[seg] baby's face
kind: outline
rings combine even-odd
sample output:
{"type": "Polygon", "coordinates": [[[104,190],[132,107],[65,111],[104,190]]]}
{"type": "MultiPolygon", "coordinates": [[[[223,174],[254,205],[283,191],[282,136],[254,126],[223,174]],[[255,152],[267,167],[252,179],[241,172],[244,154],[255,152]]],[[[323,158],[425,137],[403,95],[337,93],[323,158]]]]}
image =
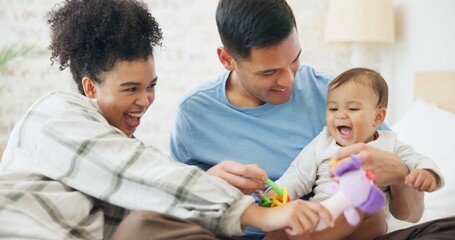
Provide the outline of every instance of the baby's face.
{"type": "Polygon", "coordinates": [[[366,143],[374,140],[374,135],[378,126],[383,122],[385,115],[385,108],[381,108],[377,107],[378,97],[374,91],[369,85],[355,82],[349,82],[334,89],[330,89],[328,93],[328,98],[326,116],[326,122],[328,130],[339,145],[344,146],[362,142],[366,143]]]}

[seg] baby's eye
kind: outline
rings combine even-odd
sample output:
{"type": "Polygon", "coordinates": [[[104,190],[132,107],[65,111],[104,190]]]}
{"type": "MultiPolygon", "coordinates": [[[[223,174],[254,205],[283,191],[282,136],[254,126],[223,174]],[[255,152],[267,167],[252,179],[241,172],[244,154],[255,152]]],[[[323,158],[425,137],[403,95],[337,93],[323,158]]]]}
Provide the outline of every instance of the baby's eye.
{"type": "Polygon", "coordinates": [[[356,111],[360,109],[357,108],[349,108],[349,111],[356,111]]]}
{"type": "Polygon", "coordinates": [[[333,112],[339,110],[336,108],[329,108],[329,111],[333,112]]]}

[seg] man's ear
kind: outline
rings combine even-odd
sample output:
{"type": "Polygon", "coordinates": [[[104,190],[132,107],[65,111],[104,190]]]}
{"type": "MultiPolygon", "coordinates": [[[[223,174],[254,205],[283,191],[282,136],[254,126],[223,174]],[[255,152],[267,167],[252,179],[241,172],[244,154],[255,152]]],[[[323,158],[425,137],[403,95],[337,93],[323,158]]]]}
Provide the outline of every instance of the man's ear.
{"type": "Polygon", "coordinates": [[[374,123],[374,127],[376,127],[376,128],[380,126],[385,120],[386,114],[387,113],[387,109],[384,107],[379,107],[376,113],[376,115],[374,123]]]}
{"type": "Polygon", "coordinates": [[[220,61],[226,70],[231,71],[232,71],[235,69],[234,64],[234,59],[228,51],[223,47],[218,47],[217,50],[217,54],[220,61]]]}
{"type": "Polygon", "coordinates": [[[89,98],[96,98],[96,88],[95,84],[92,79],[86,76],[84,78],[83,76],[82,83],[85,95],[89,98]]]}

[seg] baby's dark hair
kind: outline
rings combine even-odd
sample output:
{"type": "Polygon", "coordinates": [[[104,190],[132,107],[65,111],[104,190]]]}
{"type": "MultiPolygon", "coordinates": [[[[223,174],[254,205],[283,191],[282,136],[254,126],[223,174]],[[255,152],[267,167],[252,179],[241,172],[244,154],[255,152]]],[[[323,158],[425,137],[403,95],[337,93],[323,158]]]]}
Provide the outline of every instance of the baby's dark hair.
{"type": "Polygon", "coordinates": [[[143,2],[132,0],[67,0],[63,3],[58,5],[48,13],[48,22],[51,28],[51,42],[49,48],[52,52],[51,57],[52,64],[56,61],[60,63],[59,69],[63,70],[69,66],[79,91],[84,94],[81,78],[87,76],[100,85],[104,81],[99,77],[102,73],[112,70],[116,62],[120,60],[124,61],[143,60],[153,56],[153,46],[161,46],[162,34],[158,24],[143,2]]]}
{"type": "Polygon", "coordinates": [[[365,68],[354,68],[346,71],[342,73],[338,76],[330,83],[329,87],[329,91],[337,88],[349,82],[353,82],[358,83],[367,84],[372,87],[379,99],[377,105],[379,107],[383,107],[387,108],[388,102],[388,86],[386,82],[382,76],[377,72],[373,70],[365,68]]]}

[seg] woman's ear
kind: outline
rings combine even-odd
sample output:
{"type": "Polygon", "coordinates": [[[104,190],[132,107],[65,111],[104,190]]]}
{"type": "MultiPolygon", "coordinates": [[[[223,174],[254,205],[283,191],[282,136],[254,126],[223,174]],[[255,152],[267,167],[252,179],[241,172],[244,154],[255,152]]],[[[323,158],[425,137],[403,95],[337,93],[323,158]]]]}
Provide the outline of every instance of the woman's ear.
{"type": "Polygon", "coordinates": [[[82,83],[85,95],[89,98],[96,98],[96,88],[95,84],[92,79],[86,76],[84,78],[83,76],[82,83]]]}
{"type": "Polygon", "coordinates": [[[231,71],[232,71],[235,69],[234,64],[234,59],[227,50],[223,47],[218,47],[217,50],[217,54],[220,61],[226,70],[231,71]]]}
{"type": "Polygon", "coordinates": [[[379,107],[377,110],[375,119],[374,123],[374,127],[379,127],[385,120],[386,115],[387,111],[388,110],[384,107],[379,107]]]}

